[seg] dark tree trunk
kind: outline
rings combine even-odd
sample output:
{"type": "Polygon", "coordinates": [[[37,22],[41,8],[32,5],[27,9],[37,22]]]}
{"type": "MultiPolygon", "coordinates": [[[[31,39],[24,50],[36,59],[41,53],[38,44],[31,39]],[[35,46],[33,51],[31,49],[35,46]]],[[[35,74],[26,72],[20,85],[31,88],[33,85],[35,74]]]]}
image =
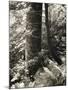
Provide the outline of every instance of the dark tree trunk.
{"type": "Polygon", "coordinates": [[[41,29],[42,15],[42,4],[40,3],[30,3],[29,8],[30,6],[30,8],[27,14],[27,18],[26,21],[27,19],[26,32],[27,32],[26,39],[26,47],[24,48],[26,48],[25,52],[25,56],[27,61],[31,59],[32,58],[37,55],[37,54],[41,49],[41,29]]]}
{"type": "Polygon", "coordinates": [[[51,53],[51,54],[56,62],[60,65],[62,64],[62,62],[60,58],[57,53],[57,48],[55,47],[54,46],[51,40],[50,34],[50,30],[49,30],[50,28],[50,24],[48,18],[48,4],[45,4],[45,9],[46,21],[47,34],[48,41],[49,49],[51,53]]]}
{"type": "Polygon", "coordinates": [[[30,76],[35,74],[38,69],[40,65],[41,64],[37,64],[39,63],[38,60],[37,58],[37,60],[33,59],[37,54],[38,56],[38,52],[41,51],[41,32],[42,18],[42,3],[30,3],[29,8],[28,6],[29,9],[27,13],[26,20],[27,21],[26,24],[26,31],[27,33],[26,38],[25,53],[25,59],[27,64],[26,65],[26,72],[27,70],[26,74],[28,74],[30,76]]]}

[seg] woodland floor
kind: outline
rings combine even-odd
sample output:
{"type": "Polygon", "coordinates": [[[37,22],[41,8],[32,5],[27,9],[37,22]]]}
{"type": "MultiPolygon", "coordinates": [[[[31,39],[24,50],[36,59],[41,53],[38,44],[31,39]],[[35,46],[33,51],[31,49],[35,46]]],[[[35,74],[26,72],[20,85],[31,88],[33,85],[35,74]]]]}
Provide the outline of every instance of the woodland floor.
{"type": "MultiPolygon", "coordinates": [[[[9,88],[20,88],[35,87],[40,87],[55,86],[59,86],[63,85],[62,86],[66,85],[66,58],[65,51],[66,53],[65,49],[66,50],[65,48],[64,51],[61,51],[60,57],[63,62],[63,64],[62,65],[58,65],[56,61],[52,58],[49,58],[49,56],[43,56],[47,58],[44,61],[46,65],[41,67],[42,68],[39,68],[34,76],[33,75],[34,80],[30,79],[30,77],[27,77],[25,74],[25,66],[27,63],[25,60],[25,47],[24,49],[25,45],[25,26],[26,12],[30,9],[28,8],[23,9],[19,9],[22,4],[21,2],[19,3],[18,3],[16,8],[14,11],[14,8],[11,8],[9,14],[10,12],[10,24],[9,29],[10,27],[9,34],[10,38],[9,39],[9,50],[10,48],[9,54],[10,62],[9,60],[10,65],[9,70],[9,77],[10,75],[9,84],[10,84],[9,88]],[[25,13],[23,12],[26,11],[25,13]]],[[[62,16],[65,13],[65,9],[59,5],[56,5],[52,7],[55,9],[53,9],[55,13],[55,15],[54,16],[52,19],[56,19],[56,20],[58,21],[54,21],[56,22],[60,21],[59,22],[58,25],[59,26],[61,26],[65,24],[65,15],[63,20],[63,18],[62,16]],[[57,16],[58,14],[55,12],[59,12],[60,11],[64,11],[61,13],[60,14],[62,14],[62,15],[60,15],[59,16],[58,19],[55,18],[58,16],[55,17],[56,14],[57,16]],[[61,16],[62,19],[60,19],[59,21],[59,19],[61,16]],[[60,7],[60,9],[57,8],[60,7]],[[62,20],[62,22],[61,24],[61,20],[62,20]]],[[[42,33],[42,46],[43,48],[41,49],[45,50],[46,53],[49,50],[46,47],[47,41],[45,28],[42,33]]],[[[65,37],[62,36],[62,38],[65,44],[65,37]]],[[[61,34],[61,30],[56,31],[55,29],[56,32],[60,31],[60,35],[61,34]]],[[[26,8],[25,2],[23,5],[25,5],[26,8]]],[[[11,3],[12,5],[14,4],[12,3],[11,3]]],[[[51,6],[50,9],[52,8],[51,6]]],[[[60,37],[59,33],[58,34],[60,37]]],[[[62,44],[63,46],[63,43],[62,44]]]]}

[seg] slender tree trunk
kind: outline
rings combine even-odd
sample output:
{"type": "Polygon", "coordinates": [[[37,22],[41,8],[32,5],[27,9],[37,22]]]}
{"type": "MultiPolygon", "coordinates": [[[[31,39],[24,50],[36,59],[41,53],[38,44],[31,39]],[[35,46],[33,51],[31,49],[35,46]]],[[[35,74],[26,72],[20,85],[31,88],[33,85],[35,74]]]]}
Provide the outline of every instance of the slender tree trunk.
{"type": "Polygon", "coordinates": [[[26,47],[25,52],[25,57],[28,62],[31,58],[32,58],[37,55],[37,54],[41,49],[41,29],[42,15],[42,3],[30,3],[30,7],[29,5],[30,8],[27,14],[27,18],[26,21],[27,19],[26,30],[27,33],[26,38],[26,46],[25,49],[26,47]]]}

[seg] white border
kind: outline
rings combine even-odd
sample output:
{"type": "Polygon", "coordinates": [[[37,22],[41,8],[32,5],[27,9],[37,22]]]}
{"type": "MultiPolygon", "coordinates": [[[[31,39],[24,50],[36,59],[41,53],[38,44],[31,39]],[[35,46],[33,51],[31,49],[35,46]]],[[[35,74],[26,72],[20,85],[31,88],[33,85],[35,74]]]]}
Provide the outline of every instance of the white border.
{"type": "Polygon", "coordinates": [[[37,2],[50,3],[58,3],[63,4],[67,4],[68,2],[67,0],[9,0],[12,1],[25,1],[29,2],[27,1],[32,2],[37,2]]]}
{"type": "MultiPolygon", "coordinates": [[[[8,0],[0,0],[0,90],[7,90],[8,89],[8,80],[9,80],[9,76],[8,75],[10,74],[8,72],[9,71],[9,5],[8,5],[9,3],[8,3],[8,0]]],[[[46,3],[59,3],[59,4],[67,4],[67,13],[68,13],[68,0],[21,0],[21,1],[30,1],[30,2],[46,2],[46,3]]],[[[57,87],[56,86],[55,87],[45,87],[45,88],[29,88],[30,90],[32,89],[33,90],[33,89],[36,89],[36,90],[39,89],[40,90],[42,89],[44,90],[46,89],[46,90],[56,90],[59,89],[59,90],[62,89],[62,90],[67,90],[68,89],[68,79],[67,79],[67,86],[60,86],[60,87],[57,86],[57,87]]],[[[67,29],[68,29],[68,23],[67,23],[67,29]]],[[[68,47],[67,47],[67,53],[68,53],[68,47]]],[[[68,18],[67,18],[67,22],[68,22],[68,18]]],[[[67,30],[67,34],[68,34],[68,30],[67,30]]],[[[20,1],[20,0],[17,0],[17,1],[20,1]]],[[[68,14],[67,14],[67,17],[68,17],[68,14]]],[[[67,35],[67,38],[68,38],[68,35],[67,35]]],[[[68,42],[68,39],[67,39],[67,42],[68,42]]],[[[67,46],[68,46],[68,43],[67,43],[67,46]]],[[[68,55],[67,55],[67,58],[68,58],[68,55]]],[[[67,68],[68,68],[68,65],[67,65],[67,68]]],[[[67,63],[68,63],[68,60],[67,63]]],[[[68,74],[67,74],[68,77],[68,74]]],[[[13,0],[14,1],[14,0],[13,0]]],[[[16,90],[16,89],[15,89],[16,90]]],[[[19,90],[19,89],[18,89],[19,90]]],[[[26,90],[26,89],[25,90],[26,90]]]]}

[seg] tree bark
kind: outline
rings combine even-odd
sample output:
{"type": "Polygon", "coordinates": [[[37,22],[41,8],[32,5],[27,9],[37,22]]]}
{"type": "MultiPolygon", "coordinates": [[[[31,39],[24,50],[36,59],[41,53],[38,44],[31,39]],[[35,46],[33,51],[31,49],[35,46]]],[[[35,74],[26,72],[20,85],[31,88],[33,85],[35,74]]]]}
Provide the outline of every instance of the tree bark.
{"type": "Polygon", "coordinates": [[[27,18],[26,21],[27,19],[26,30],[27,34],[26,37],[26,41],[25,54],[25,58],[27,61],[33,58],[33,57],[37,55],[37,54],[41,49],[41,29],[42,15],[42,3],[30,3],[29,8],[30,6],[30,8],[27,14],[27,18]]]}

